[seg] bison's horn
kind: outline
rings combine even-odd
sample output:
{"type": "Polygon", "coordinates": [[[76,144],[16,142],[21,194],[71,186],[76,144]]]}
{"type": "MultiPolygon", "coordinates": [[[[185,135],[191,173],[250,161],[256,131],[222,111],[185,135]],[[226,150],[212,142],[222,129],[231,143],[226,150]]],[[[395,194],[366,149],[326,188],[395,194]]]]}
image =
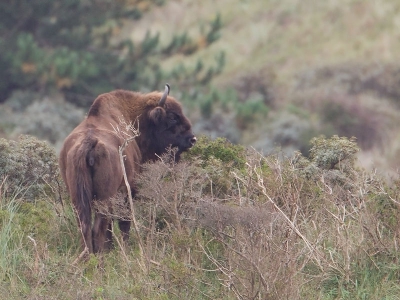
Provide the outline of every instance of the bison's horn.
{"type": "Polygon", "coordinates": [[[165,86],[165,90],[160,100],[158,105],[162,107],[165,104],[168,94],[169,96],[170,86],[168,83],[165,86]]]}

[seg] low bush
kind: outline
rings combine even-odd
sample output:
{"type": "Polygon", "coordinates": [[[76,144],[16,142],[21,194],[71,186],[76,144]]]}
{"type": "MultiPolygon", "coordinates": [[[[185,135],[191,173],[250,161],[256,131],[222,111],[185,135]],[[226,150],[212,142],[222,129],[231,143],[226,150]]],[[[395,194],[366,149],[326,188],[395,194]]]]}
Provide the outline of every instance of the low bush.
{"type": "Polygon", "coordinates": [[[21,135],[17,141],[0,139],[0,163],[1,197],[8,197],[23,198],[29,200],[33,200],[41,196],[55,197],[59,196],[60,188],[61,184],[59,176],[58,161],[55,151],[48,143],[31,136],[21,135]]]}

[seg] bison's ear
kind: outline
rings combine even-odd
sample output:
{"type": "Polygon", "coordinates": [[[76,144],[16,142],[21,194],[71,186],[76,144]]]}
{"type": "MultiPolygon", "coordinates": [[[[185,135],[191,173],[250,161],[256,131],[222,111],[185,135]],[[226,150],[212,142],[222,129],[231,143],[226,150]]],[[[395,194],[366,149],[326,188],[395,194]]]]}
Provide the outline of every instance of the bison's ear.
{"type": "Polygon", "coordinates": [[[165,120],[166,114],[165,110],[161,107],[156,107],[149,112],[149,116],[150,120],[152,120],[155,124],[160,123],[164,118],[165,120]]]}

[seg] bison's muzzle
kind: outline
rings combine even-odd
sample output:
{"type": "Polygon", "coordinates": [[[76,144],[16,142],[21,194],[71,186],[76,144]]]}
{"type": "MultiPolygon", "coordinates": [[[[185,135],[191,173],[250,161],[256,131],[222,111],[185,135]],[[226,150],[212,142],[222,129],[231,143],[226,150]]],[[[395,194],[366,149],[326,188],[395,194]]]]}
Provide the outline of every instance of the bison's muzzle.
{"type": "Polygon", "coordinates": [[[190,136],[185,139],[183,145],[182,144],[179,148],[179,150],[185,151],[189,149],[194,146],[197,140],[197,139],[192,133],[190,136]]]}

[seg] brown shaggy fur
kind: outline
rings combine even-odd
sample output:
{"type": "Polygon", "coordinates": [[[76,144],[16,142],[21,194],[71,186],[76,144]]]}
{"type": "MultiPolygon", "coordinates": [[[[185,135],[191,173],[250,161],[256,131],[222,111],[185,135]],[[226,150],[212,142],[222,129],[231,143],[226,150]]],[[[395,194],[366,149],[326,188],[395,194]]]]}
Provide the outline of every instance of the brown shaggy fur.
{"type": "MultiPolygon", "coordinates": [[[[184,116],[181,106],[174,98],[168,96],[165,103],[160,105],[159,101],[164,94],[157,92],[145,94],[121,90],[117,90],[112,92],[100,95],[93,103],[86,118],[76,127],[66,139],[60,153],[59,163],[62,176],[65,182],[77,215],[78,223],[82,231],[82,246],[88,248],[90,253],[103,251],[111,247],[112,239],[110,230],[112,219],[96,211],[92,229],[92,201],[102,201],[107,207],[110,198],[115,196],[120,191],[126,191],[118,151],[124,140],[114,132],[113,127],[121,126],[121,119],[127,124],[132,123],[139,124],[140,135],[127,145],[125,152],[125,170],[134,196],[135,191],[135,176],[140,170],[140,165],[145,162],[156,159],[158,155],[163,154],[169,146],[178,147],[177,160],[182,151],[188,150],[197,140],[192,133],[190,121],[184,116]]],[[[119,226],[125,240],[129,237],[130,221],[119,220],[119,226]]]]}

